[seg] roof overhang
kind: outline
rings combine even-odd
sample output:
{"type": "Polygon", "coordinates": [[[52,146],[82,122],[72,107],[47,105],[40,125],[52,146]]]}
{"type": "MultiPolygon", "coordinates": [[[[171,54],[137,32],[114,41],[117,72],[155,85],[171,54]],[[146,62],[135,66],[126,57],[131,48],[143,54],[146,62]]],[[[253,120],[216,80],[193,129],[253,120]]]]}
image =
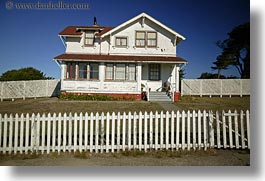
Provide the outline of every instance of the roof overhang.
{"type": "Polygon", "coordinates": [[[103,55],[85,54],[62,54],[53,58],[56,61],[77,61],[96,62],[122,62],[145,63],[168,63],[173,64],[171,63],[178,64],[185,64],[188,62],[187,61],[179,57],[175,57],[155,56],[135,56],[115,55],[103,55]]]}

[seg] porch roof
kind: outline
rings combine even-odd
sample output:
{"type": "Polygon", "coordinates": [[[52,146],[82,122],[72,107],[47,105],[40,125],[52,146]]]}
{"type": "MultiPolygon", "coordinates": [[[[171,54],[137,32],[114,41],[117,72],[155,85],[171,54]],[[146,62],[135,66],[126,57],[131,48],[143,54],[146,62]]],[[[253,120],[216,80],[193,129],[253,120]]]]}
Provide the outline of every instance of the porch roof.
{"type": "Polygon", "coordinates": [[[157,56],[137,56],[117,55],[105,55],[85,54],[71,54],[65,53],[67,54],[62,54],[58,56],[54,57],[54,60],[68,61],[87,61],[106,62],[116,62],[114,61],[123,62],[138,62],[149,63],[147,62],[154,63],[187,63],[187,61],[182,58],[178,57],[157,56]]]}

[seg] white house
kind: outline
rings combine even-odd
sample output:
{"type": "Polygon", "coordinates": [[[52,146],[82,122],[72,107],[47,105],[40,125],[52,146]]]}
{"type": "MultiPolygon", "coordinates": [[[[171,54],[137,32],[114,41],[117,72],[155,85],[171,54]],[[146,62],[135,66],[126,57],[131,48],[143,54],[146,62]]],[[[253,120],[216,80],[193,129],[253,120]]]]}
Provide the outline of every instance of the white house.
{"type": "Polygon", "coordinates": [[[148,96],[149,100],[155,99],[155,95],[159,93],[160,97],[169,95],[172,101],[176,101],[179,96],[179,74],[180,66],[187,63],[187,61],[177,56],[176,47],[185,38],[181,35],[145,13],[142,13],[116,27],[103,27],[98,25],[94,17],[94,26],[69,26],[59,33],[59,37],[61,38],[66,49],[65,53],[53,58],[61,67],[61,91],[68,93],[103,94],[114,96],[133,97],[140,100],[142,91],[146,91],[148,96]],[[168,91],[167,94],[163,91],[168,91]]]}

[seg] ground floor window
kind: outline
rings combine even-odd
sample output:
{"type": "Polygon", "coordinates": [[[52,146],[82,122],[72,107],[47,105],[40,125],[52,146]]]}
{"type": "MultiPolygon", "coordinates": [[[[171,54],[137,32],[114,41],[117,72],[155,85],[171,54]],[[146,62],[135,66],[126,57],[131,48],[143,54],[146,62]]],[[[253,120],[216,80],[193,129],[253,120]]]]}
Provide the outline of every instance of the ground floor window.
{"type": "Polygon", "coordinates": [[[117,63],[119,64],[109,63],[111,64],[106,64],[106,68],[105,79],[108,80],[132,80],[130,81],[136,80],[136,65],[134,64],[127,64],[117,63]]]}
{"type": "Polygon", "coordinates": [[[75,80],[75,79],[80,80],[89,80],[93,79],[98,80],[99,76],[99,64],[97,63],[92,63],[78,62],[72,63],[74,62],[68,62],[66,68],[67,66],[66,75],[66,79],[75,80]]]}
{"type": "Polygon", "coordinates": [[[149,80],[160,80],[160,73],[161,69],[160,68],[160,64],[150,64],[149,67],[149,80]]]}

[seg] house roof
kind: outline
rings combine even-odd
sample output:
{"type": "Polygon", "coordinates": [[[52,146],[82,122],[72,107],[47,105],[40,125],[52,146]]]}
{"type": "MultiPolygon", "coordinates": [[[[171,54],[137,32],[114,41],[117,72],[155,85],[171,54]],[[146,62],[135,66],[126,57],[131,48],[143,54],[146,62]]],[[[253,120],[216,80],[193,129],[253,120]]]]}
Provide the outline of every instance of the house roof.
{"type": "Polygon", "coordinates": [[[70,35],[71,36],[78,36],[82,35],[82,32],[79,30],[99,30],[99,33],[96,34],[96,36],[100,36],[109,31],[113,28],[112,27],[108,27],[92,26],[69,26],[64,29],[64,30],[59,33],[59,35],[64,36],[70,35]]]}
{"type": "Polygon", "coordinates": [[[61,55],[54,57],[54,60],[73,61],[73,60],[82,61],[89,61],[108,62],[116,62],[114,61],[121,62],[150,62],[169,63],[187,63],[187,61],[179,57],[175,57],[155,56],[139,56],[111,55],[104,55],[86,54],[61,54],[61,55]]]}
{"type": "Polygon", "coordinates": [[[139,19],[140,18],[146,18],[153,22],[159,26],[163,28],[177,37],[182,38],[180,39],[185,40],[185,37],[181,35],[175,31],[158,21],[149,15],[145,13],[142,13],[129,20],[123,23],[109,31],[103,35],[101,36],[103,37],[108,35],[125,26],[139,19]]]}

